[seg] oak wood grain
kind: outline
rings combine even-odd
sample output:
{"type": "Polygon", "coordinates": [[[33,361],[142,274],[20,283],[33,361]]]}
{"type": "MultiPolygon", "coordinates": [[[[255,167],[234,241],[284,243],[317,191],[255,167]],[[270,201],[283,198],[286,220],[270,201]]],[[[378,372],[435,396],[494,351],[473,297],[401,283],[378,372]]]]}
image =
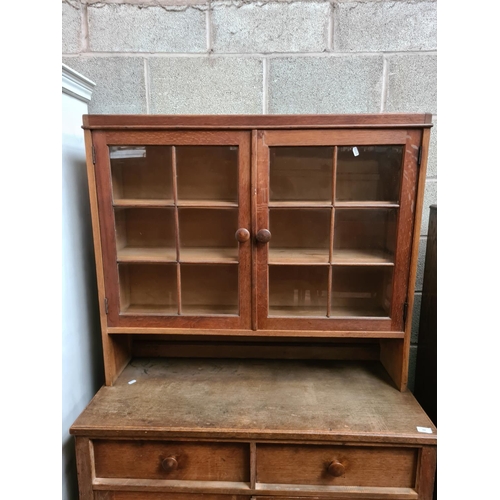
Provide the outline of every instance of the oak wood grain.
{"type": "Polygon", "coordinates": [[[184,115],[83,115],[83,128],[136,129],[144,128],[149,129],[180,129],[241,128],[245,129],[282,128],[286,129],[295,128],[313,128],[334,127],[365,128],[376,127],[393,128],[432,127],[432,117],[428,114],[386,113],[382,114],[308,115],[216,115],[206,116],[184,115]]]}
{"type": "Polygon", "coordinates": [[[386,448],[370,447],[314,446],[270,445],[258,444],[257,449],[257,482],[262,483],[280,483],[289,484],[353,486],[396,487],[414,488],[418,454],[418,448],[386,448]],[[340,466],[343,472],[336,477],[328,471],[333,461],[340,466]]]}
{"type": "Polygon", "coordinates": [[[250,469],[249,462],[249,451],[248,446],[242,443],[200,443],[169,441],[115,440],[93,440],[94,448],[96,477],[103,478],[155,479],[174,480],[248,482],[250,469]],[[176,464],[166,469],[163,462],[169,458],[176,464]]]}
{"type": "Polygon", "coordinates": [[[313,439],[334,442],[356,441],[386,443],[436,444],[435,428],[411,393],[398,391],[379,362],[353,362],[258,360],[163,359],[137,359],[126,368],[113,387],[103,387],[70,429],[73,434],[78,435],[165,438],[172,435],[197,437],[259,439],[313,439]],[[422,434],[416,430],[417,425],[433,428],[433,434],[422,434]]]}

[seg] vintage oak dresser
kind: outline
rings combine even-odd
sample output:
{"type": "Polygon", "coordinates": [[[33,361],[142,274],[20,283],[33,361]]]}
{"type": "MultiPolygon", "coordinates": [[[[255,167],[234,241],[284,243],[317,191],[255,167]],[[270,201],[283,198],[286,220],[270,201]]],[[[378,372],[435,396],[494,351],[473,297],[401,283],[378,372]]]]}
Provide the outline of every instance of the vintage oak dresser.
{"type": "Polygon", "coordinates": [[[407,387],[411,321],[431,115],[386,114],[382,115],[241,116],[85,115],[84,120],[106,382],[71,428],[76,444],[80,500],[229,500],[356,499],[431,500],[436,463],[436,429],[407,387]]]}

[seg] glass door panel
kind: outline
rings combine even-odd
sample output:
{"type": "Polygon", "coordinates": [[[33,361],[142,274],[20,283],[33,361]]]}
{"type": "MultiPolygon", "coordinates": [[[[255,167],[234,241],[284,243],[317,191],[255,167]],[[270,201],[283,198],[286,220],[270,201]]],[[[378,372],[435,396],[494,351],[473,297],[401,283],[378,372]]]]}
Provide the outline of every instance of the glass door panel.
{"type": "Polygon", "coordinates": [[[383,136],[376,131],[352,130],[348,134],[344,131],[329,131],[319,135],[314,131],[266,131],[257,147],[259,169],[257,173],[257,232],[268,228],[269,234],[257,244],[259,296],[266,294],[267,300],[257,308],[259,328],[308,330],[401,330],[403,322],[403,302],[407,276],[395,283],[394,277],[408,268],[406,262],[410,255],[410,246],[401,247],[401,241],[411,239],[411,227],[403,221],[410,219],[412,209],[410,205],[415,193],[417,167],[414,154],[417,135],[400,131],[386,135],[402,142],[385,145],[383,136]],[[395,296],[401,303],[393,304],[395,296]]]}
{"type": "Polygon", "coordinates": [[[327,317],[328,266],[305,266],[289,265],[285,266],[269,265],[269,316],[298,317],[304,316],[327,317]]]}
{"type": "Polygon", "coordinates": [[[270,151],[270,203],[293,204],[304,202],[315,204],[332,204],[332,176],[333,148],[329,147],[272,147],[270,151]]]}
{"type": "Polygon", "coordinates": [[[238,315],[239,309],[238,286],[238,267],[233,265],[182,264],[181,265],[181,315],[188,315],[202,316],[211,315],[238,315]]]}
{"type": "Polygon", "coordinates": [[[250,193],[250,134],[246,132],[139,132],[110,132],[108,144],[106,132],[96,137],[96,176],[100,206],[104,206],[102,223],[103,249],[109,271],[105,276],[109,307],[108,322],[110,326],[148,325],[169,328],[251,328],[251,240],[240,237],[251,232],[250,193]],[[109,171],[101,166],[109,163],[109,171]],[[238,242],[234,234],[239,230],[238,242]]]}
{"type": "Polygon", "coordinates": [[[220,208],[186,208],[180,207],[179,212],[180,244],[180,262],[204,262],[209,263],[238,262],[238,244],[234,235],[238,228],[238,209],[220,208]]]}
{"type": "Polygon", "coordinates": [[[391,308],[393,267],[349,266],[333,266],[330,317],[389,317],[391,308]]]}
{"type": "Polygon", "coordinates": [[[403,146],[346,146],[338,147],[336,181],[336,202],[366,201],[392,203],[399,203],[399,196],[401,185],[401,179],[403,152],[403,146]]]}
{"type": "Polygon", "coordinates": [[[334,235],[332,263],[337,264],[363,264],[367,265],[374,264],[394,264],[396,237],[397,209],[368,209],[364,208],[348,209],[339,208],[335,210],[334,235]]]}
{"type": "Polygon", "coordinates": [[[171,152],[171,147],[165,146],[109,146],[109,153],[112,181],[113,199],[115,206],[134,203],[138,205],[151,203],[156,200],[160,204],[173,203],[171,152]]]}
{"type": "Polygon", "coordinates": [[[269,263],[329,263],[330,239],[331,209],[289,208],[270,208],[269,213],[270,224],[269,226],[272,238],[269,244],[269,263]]]}
{"type": "Polygon", "coordinates": [[[175,214],[174,208],[115,208],[115,225],[118,262],[147,262],[155,261],[162,262],[176,262],[175,214]]]}
{"type": "Polygon", "coordinates": [[[121,314],[146,315],[174,315],[178,314],[176,264],[137,264],[119,264],[120,304],[121,314]]]}
{"type": "Polygon", "coordinates": [[[227,204],[237,206],[238,202],[238,148],[234,146],[181,146],[176,148],[176,160],[177,180],[178,202],[179,206],[188,206],[192,204],[207,206],[214,204],[220,205],[227,204]]]}

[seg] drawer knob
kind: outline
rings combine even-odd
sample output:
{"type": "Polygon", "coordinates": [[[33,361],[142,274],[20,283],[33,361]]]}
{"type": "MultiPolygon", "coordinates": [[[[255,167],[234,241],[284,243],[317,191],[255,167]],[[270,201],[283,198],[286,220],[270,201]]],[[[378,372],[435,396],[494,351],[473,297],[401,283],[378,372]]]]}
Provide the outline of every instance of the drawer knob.
{"type": "Polygon", "coordinates": [[[164,459],[161,463],[163,469],[167,472],[175,471],[177,469],[178,465],[176,458],[171,456],[164,459]]]}
{"type": "Polygon", "coordinates": [[[327,469],[328,473],[332,476],[337,477],[343,476],[345,472],[345,468],[343,464],[337,460],[333,460],[329,465],[327,469]]]}
{"type": "Polygon", "coordinates": [[[235,236],[236,240],[241,243],[248,241],[250,237],[250,235],[249,231],[245,228],[241,228],[236,231],[235,236]]]}
{"type": "Polygon", "coordinates": [[[261,243],[268,243],[271,239],[271,232],[267,229],[262,229],[257,232],[256,237],[257,241],[261,243]]]}

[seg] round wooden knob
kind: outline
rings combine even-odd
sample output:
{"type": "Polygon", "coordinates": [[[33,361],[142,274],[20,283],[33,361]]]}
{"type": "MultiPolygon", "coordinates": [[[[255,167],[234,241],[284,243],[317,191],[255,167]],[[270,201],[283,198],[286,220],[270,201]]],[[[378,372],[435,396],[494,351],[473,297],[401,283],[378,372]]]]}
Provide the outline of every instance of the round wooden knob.
{"type": "Polygon", "coordinates": [[[178,468],[178,463],[175,457],[168,457],[163,460],[162,460],[161,464],[163,469],[168,472],[174,471],[178,468]]]}
{"type": "Polygon", "coordinates": [[[345,468],[344,465],[337,460],[333,460],[329,465],[327,469],[328,473],[332,476],[337,477],[343,476],[345,472],[345,468]]]}
{"type": "Polygon", "coordinates": [[[241,243],[248,241],[250,237],[250,234],[248,230],[244,228],[241,228],[236,231],[235,236],[236,240],[241,243]]]}
{"type": "Polygon", "coordinates": [[[268,243],[271,239],[271,232],[267,229],[262,229],[257,232],[256,237],[257,241],[259,241],[261,243],[268,243]]]}

